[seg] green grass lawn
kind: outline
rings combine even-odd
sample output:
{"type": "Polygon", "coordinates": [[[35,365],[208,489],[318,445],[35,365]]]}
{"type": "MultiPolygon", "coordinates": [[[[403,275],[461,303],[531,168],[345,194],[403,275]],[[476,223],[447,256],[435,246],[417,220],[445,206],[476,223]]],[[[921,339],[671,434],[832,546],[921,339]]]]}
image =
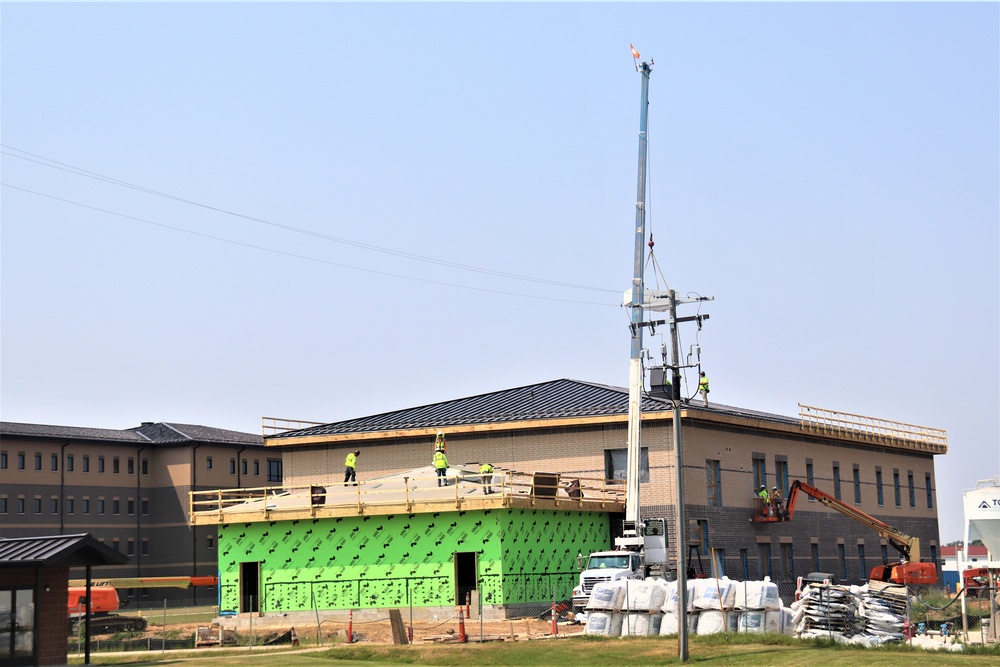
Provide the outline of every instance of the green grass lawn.
{"type": "MultiPolygon", "coordinates": [[[[361,644],[339,644],[328,649],[279,651],[258,649],[250,652],[226,652],[209,650],[186,652],[181,656],[152,653],[123,656],[92,655],[92,664],[163,665],[186,663],[214,667],[308,667],[364,665],[438,665],[475,666],[542,665],[556,667],[584,667],[679,664],[676,638],[624,638],[571,637],[566,639],[478,644],[423,644],[408,646],[361,644]]],[[[851,648],[819,641],[807,641],[778,636],[690,637],[688,663],[695,665],[790,667],[886,667],[933,667],[955,665],[1000,665],[1000,647],[974,649],[968,653],[934,652],[898,646],[869,649],[851,648]]],[[[80,660],[71,660],[69,664],[81,664],[80,660]]]]}

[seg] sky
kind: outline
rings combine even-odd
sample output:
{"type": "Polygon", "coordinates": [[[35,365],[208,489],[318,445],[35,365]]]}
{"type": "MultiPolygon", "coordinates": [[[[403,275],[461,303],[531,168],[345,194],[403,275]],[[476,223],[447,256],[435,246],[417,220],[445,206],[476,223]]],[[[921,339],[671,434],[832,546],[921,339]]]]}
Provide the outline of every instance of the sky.
{"type": "MultiPolygon", "coordinates": [[[[942,541],[962,538],[962,491],[1000,472],[1000,7],[997,3],[283,4],[2,4],[0,18],[0,418],[6,421],[124,429],[159,420],[259,432],[262,416],[331,422],[562,378],[627,387],[630,339],[621,297],[632,281],[640,85],[628,44],[654,63],[650,83],[647,221],[661,275],[648,268],[646,286],[711,297],[704,328],[681,327],[681,351],[708,371],[714,402],[791,416],[804,404],[948,430],[949,452],[935,461],[942,541]]],[[[666,329],[644,340],[656,362],[666,329]]]]}

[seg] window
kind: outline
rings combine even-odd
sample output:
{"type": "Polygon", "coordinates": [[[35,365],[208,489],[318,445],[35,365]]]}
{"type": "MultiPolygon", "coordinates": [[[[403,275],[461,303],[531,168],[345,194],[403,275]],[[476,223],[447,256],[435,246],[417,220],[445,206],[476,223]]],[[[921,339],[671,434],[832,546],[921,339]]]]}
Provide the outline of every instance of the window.
{"type": "Polygon", "coordinates": [[[52,454],[50,460],[50,465],[51,471],[58,471],[59,467],[59,454],[52,454]]]}
{"type": "Polygon", "coordinates": [[[25,514],[25,499],[22,495],[17,498],[17,514],[25,514]]]}
{"type": "Polygon", "coordinates": [[[715,565],[715,576],[721,578],[725,576],[725,564],[724,549],[716,548],[711,552],[715,565]]]}
{"type": "Polygon", "coordinates": [[[81,502],[81,509],[83,514],[88,515],[90,514],[90,502],[89,498],[84,497],[81,502]]]}
{"type": "Polygon", "coordinates": [[[820,564],[818,543],[813,542],[815,543],[811,543],[811,558],[813,566],[813,571],[821,571],[820,564]]]}
{"type": "Polygon", "coordinates": [[[26,466],[26,460],[24,452],[18,452],[17,457],[17,466],[18,470],[24,470],[26,466]]]}
{"type": "MultiPolygon", "coordinates": [[[[267,466],[268,472],[267,481],[270,482],[281,483],[283,479],[283,472],[282,461],[279,459],[267,459],[267,466]]],[[[648,456],[642,456],[642,460],[646,462],[645,469],[645,477],[648,481],[648,456]]],[[[644,448],[644,453],[647,453],[644,448]]],[[[640,475],[640,480],[643,478],[640,475]]]]}
{"type": "Polygon", "coordinates": [[[901,502],[900,478],[898,469],[894,469],[893,474],[894,494],[895,506],[900,508],[901,502]]]}
{"type": "Polygon", "coordinates": [[[841,500],[841,485],[840,468],[839,463],[834,462],[833,467],[833,475],[834,491],[834,495],[837,500],[841,500]]]}
{"type": "Polygon", "coordinates": [[[121,549],[120,544],[120,538],[113,538],[112,541],[112,546],[115,551],[120,553],[121,549]]]}
{"type": "MultiPolygon", "coordinates": [[[[811,486],[815,486],[814,468],[813,463],[811,459],[806,459],[806,475],[807,483],[811,486]]],[[[815,500],[812,496],[808,496],[808,500],[811,502],[815,502],[815,500]]]]}
{"type": "Polygon", "coordinates": [[[933,494],[932,490],[931,477],[930,473],[925,473],[926,502],[928,509],[933,509],[933,494]]]}
{"type": "Polygon", "coordinates": [[[206,547],[210,550],[214,548],[214,535],[208,535],[206,539],[206,547]]]}
{"type": "Polygon", "coordinates": [[[758,578],[761,579],[765,576],[772,577],[771,556],[771,543],[758,543],[757,547],[758,551],[758,578]]]}
{"type": "Polygon", "coordinates": [[[34,455],[34,468],[37,472],[42,470],[42,454],[36,452],[34,455]]]}
{"type": "Polygon", "coordinates": [[[59,501],[58,497],[52,497],[50,500],[50,514],[59,514],[59,501]]]}
{"type": "Polygon", "coordinates": [[[753,489],[755,493],[761,486],[766,486],[767,482],[766,466],[766,462],[762,454],[754,454],[752,461],[752,471],[754,488],[753,489]]]}
{"type": "Polygon", "coordinates": [[[235,475],[236,473],[236,461],[235,457],[230,459],[229,474],[231,475],[235,475]]]}
{"type": "Polygon", "coordinates": [[[149,556],[149,543],[148,538],[142,538],[141,543],[141,555],[145,556],[149,556]]]}
{"type": "Polygon", "coordinates": [[[207,456],[206,459],[206,469],[212,469],[213,465],[213,459],[211,456],[207,456]]]}
{"type": "Polygon", "coordinates": [[[858,556],[859,560],[860,570],[859,579],[866,580],[868,575],[866,566],[865,553],[865,548],[864,544],[858,543],[858,556]]]}
{"type": "Polygon", "coordinates": [[[788,483],[788,464],[786,459],[779,460],[776,456],[775,465],[775,479],[774,486],[777,486],[782,493],[787,496],[789,486],[788,483]]]}
{"type": "Polygon", "coordinates": [[[105,500],[102,496],[97,501],[97,512],[100,516],[105,514],[105,500]]]}
{"type": "Polygon", "coordinates": [[[883,482],[882,471],[880,467],[876,467],[875,473],[876,477],[877,502],[879,506],[884,506],[884,499],[883,482]]]}
{"type": "Polygon", "coordinates": [[[937,546],[932,544],[929,548],[930,548],[930,561],[936,565],[940,569],[941,564],[938,561],[938,555],[937,546]]]}
{"type": "Polygon", "coordinates": [[[750,579],[748,559],[748,550],[744,548],[740,548],[740,556],[743,578],[744,582],[745,581],[750,579]]]}
{"type": "Polygon", "coordinates": [[[75,468],[74,463],[74,455],[70,454],[66,455],[65,470],[68,472],[73,472],[75,468]]]}
{"type": "Polygon", "coordinates": [[[149,515],[149,498],[141,498],[141,515],[149,515]]]}
{"type": "Polygon", "coordinates": [[[719,460],[706,460],[707,490],[707,504],[710,506],[722,506],[721,464],[719,460]]]}
{"type": "Polygon", "coordinates": [[[883,544],[881,546],[881,552],[882,564],[888,564],[888,549],[887,545],[883,544]]]}
{"type": "Polygon", "coordinates": [[[105,473],[105,456],[98,456],[98,473],[101,474],[105,473]]]}
{"type": "MultiPolygon", "coordinates": [[[[605,459],[607,479],[626,480],[627,464],[627,449],[605,450],[605,459]]],[[[645,483],[649,481],[648,448],[642,446],[640,458],[640,482],[645,483]]],[[[268,459],[269,477],[268,481],[275,481],[270,479],[271,466],[272,460],[268,459]]]]}
{"type": "Polygon", "coordinates": [[[7,451],[0,451],[0,469],[4,470],[8,469],[8,455],[7,451]]]}
{"type": "Polygon", "coordinates": [[[6,514],[8,511],[8,500],[6,496],[0,496],[0,514],[6,514]]]}
{"type": "Polygon", "coordinates": [[[795,580],[794,560],[793,553],[793,547],[792,543],[782,543],[780,547],[782,563],[782,573],[786,580],[795,580]]]}
{"type": "Polygon", "coordinates": [[[129,538],[127,541],[127,548],[126,555],[130,557],[135,555],[135,551],[134,538],[129,538]]]}
{"type": "Polygon", "coordinates": [[[82,472],[86,473],[90,473],[90,459],[89,455],[82,455],[82,472]]]}
{"type": "Polygon", "coordinates": [[[248,460],[246,459],[242,459],[241,462],[241,474],[245,476],[246,475],[248,474],[248,460]]]}
{"type": "Polygon", "coordinates": [[[840,577],[842,581],[847,579],[847,573],[846,554],[845,545],[841,543],[837,545],[841,572],[840,577]]]}
{"type": "Polygon", "coordinates": [[[861,483],[859,466],[854,463],[853,471],[854,500],[855,504],[861,504],[861,483]]]}
{"type": "Polygon", "coordinates": [[[127,474],[131,475],[135,474],[135,461],[133,457],[128,457],[127,462],[127,474]]]}
{"type": "Polygon", "coordinates": [[[74,498],[69,497],[64,499],[64,508],[66,514],[74,514],[74,498]]]}
{"type": "Polygon", "coordinates": [[[131,516],[135,514],[135,502],[133,498],[129,498],[127,501],[127,514],[131,516]]]}
{"type": "Polygon", "coordinates": [[[42,513],[42,497],[34,497],[34,514],[38,514],[42,513]]]}
{"type": "Polygon", "coordinates": [[[112,503],[112,513],[115,515],[120,515],[120,498],[113,498],[112,503]]]}
{"type": "Polygon", "coordinates": [[[912,471],[908,471],[907,477],[908,485],[908,493],[909,505],[911,508],[915,508],[915,497],[914,476],[912,471]]]}
{"type": "Polygon", "coordinates": [[[141,461],[141,475],[148,475],[149,473],[148,462],[148,458],[142,458],[141,461]]]}
{"type": "Polygon", "coordinates": [[[260,474],[260,464],[259,459],[254,459],[253,464],[253,475],[255,476],[259,476],[260,474]]]}
{"type": "Polygon", "coordinates": [[[118,456],[114,456],[112,460],[112,471],[115,475],[120,473],[120,460],[118,456]]]}

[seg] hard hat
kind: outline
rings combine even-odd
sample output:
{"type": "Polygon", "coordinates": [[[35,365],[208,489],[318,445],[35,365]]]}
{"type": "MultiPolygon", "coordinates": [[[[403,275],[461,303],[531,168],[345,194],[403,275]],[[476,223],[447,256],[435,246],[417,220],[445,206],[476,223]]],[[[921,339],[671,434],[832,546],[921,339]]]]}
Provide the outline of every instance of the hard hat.
{"type": "Polygon", "coordinates": [[[776,486],[772,488],[774,489],[772,490],[778,490],[778,487],[776,486]]]}
{"type": "Polygon", "coordinates": [[[760,489],[766,490],[766,485],[762,484],[760,487],[760,489]]]}
{"type": "Polygon", "coordinates": [[[356,455],[360,455],[360,450],[355,450],[354,454],[356,455]]]}
{"type": "Polygon", "coordinates": [[[439,430],[437,434],[439,436],[444,436],[444,432],[439,430]]]}

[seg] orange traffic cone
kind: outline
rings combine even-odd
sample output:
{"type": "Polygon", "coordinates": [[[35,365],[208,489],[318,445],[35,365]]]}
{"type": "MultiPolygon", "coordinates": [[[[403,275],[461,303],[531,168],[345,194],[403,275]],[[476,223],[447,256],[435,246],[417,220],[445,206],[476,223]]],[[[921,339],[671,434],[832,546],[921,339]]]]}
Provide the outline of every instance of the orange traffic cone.
{"type": "Polygon", "coordinates": [[[296,631],[293,626],[290,631],[291,641],[291,646],[298,646],[299,642],[296,631]]]}

